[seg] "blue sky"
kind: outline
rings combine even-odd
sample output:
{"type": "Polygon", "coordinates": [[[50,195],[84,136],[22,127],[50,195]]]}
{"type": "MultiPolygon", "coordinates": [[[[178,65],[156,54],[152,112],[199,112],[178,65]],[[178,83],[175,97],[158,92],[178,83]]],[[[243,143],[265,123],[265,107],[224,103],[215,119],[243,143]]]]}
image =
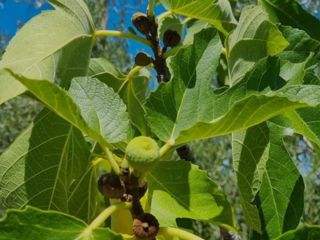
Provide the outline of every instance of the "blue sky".
{"type": "MultiPolygon", "coordinates": [[[[46,3],[38,10],[34,4],[23,2],[16,2],[13,0],[6,0],[3,6],[0,6],[0,25],[1,33],[4,34],[7,30],[11,39],[14,36],[18,28],[18,21],[24,23],[31,19],[34,16],[40,13],[44,10],[53,9],[50,5],[46,3]]],[[[128,27],[131,25],[131,17],[135,12],[140,11],[145,12],[147,5],[147,1],[143,1],[143,4],[137,6],[134,4],[134,0],[129,0],[126,6],[126,13],[125,26],[128,27]]],[[[119,19],[117,11],[121,9],[124,5],[111,5],[108,26],[109,29],[114,29],[117,27],[119,19]]],[[[135,56],[138,51],[147,50],[144,45],[131,40],[129,42],[129,51],[132,56],[135,56]]],[[[155,7],[156,15],[164,11],[165,10],[161,7],[155,7]]]]}
{"type": "MultiPolygon", "coordinates": [[[[23,23],[27,22],[29,19],[38,14],[43,10],[51,9],[51,6],[49,4],[45,4],[39,9],[36,8],[34,4],[23,2],[16,2],[13,0],[6,0],[3,6],[0,6],[0,30],[3,35],[7,30],[10,37],[13,37],[18,27],[17,21],[21,21],[23,23]]],[[[145,3],[137,6],[134,4],[134,0],[129,0],[127,5],[125,6],[126,12],[125,26],[128,27],[131,25],[131,17],[135,12],[140,11],[144,12],[147,7],[147,0],[142,1],[145,3]]],[[[108,29],[115,29],[118,24],[119,19],[117,11],[121,9],[124,6],[121,4],[117,4],[115,5],[111,5],[108,25],[108,29]]],[[[129,52],[133,58],[136,54],[136,53],[143,50],[149,52],[144,45],[131,40],[129,42],[129,52]]],[[[156,15],[164,11],[165,10],[161,7],[155,7],[156,15]]],[[[320,17],[320,11],[317,16],[320,17]]],[[[118,1],[121,3],[122,1],[118,1]]]]}

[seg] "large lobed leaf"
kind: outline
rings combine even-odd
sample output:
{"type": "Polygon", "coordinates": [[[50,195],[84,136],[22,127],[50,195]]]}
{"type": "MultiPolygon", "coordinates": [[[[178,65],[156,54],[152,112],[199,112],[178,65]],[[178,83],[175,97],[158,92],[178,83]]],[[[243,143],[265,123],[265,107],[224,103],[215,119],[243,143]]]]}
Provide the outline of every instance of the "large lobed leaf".
{"type": "Polygon", "coordinates": [[[90,221],[95,216],[96,210],[96,201],[97,189],[91,185],[96,182],[96,170],[90,159],[90,153],[87,145],[80,131],[67,122],[48,110],[43,110],[36,118],[31,126],[17,138],[7,151],[2,154],[0,158],[0,198],[2,203],[8,208],[21,208],[28,204],[44,209],[53,209],[74,215],[86,221],[90,221]]]}
{"type": "Polygon", "coordinates": [[[286,133],[286,128],[282,126],[282,120],[272,119],[268,123],[270,134],[270,143],[269,158],[266,164],[266,168],[263,174],[263,178],[258,197],[258,205],[262,215],[261,219],[264,224],[262,235],[265,235],[272,239],[279,236],[283,233],[289,230],[294,229],[298,226],[303,211],[304,199],[303,193],[304,191],[304,184],[303,179],[293,160],[287,150],[283,142],[283,138],[286,133]]]}
{"type": "Polygon", "coordinates": [[[233,147],[235,150],[233,154],[235,163],[234,165],[239,189],[246,218],[251,227],[260,232],[261,230],[262,239],[272,239],[291,229],[295,229],[299,222],[303,209],[303,197],[304,185],[302,177],[290,156],[283,142],[283,137],[289,132],[286,127],[287,124],[281,116],[262,124],[249,128],[248,130],[233,134],[233,147]],[[264,223],[259,230],[257,223],[264,223]],[[260,214],[260,220],[256,208],[258,207],[260,214]]]}
{"type": "Polygon", "coordinates": [[[90,231],[88,225],[79,219],[65,214],[54,211],[44,211],[31,207],[27,207],[23,210],[8,210],[6,215],[0,222],[0,239],[3,240],[76,240],[104,240],[108,239],[117,240],[123,240],[122,236],[113,232],[107,228],[97,228],[90,231]]]}
{"type": "Polygon", "coordinates": [[[279,76],[280,68],[279,58],[274,57],[264,58],[244,76],[242,80],[228,89],[219,89],[215,90],[211,87],[212,79],[216,73],[216,68],[220,57],[221,44],[213,29],[206,29],[195,35],[193,45],[182,48],[177,55],[171,58],[169,62],[172,78],[168,84],[161,84],[157,90],[152,93],[146,104],[148,124],[152,130],[161,140],[177,146],[194,140],[203,139],[226,134],[253,126],[284,112],[299,108],[318,105],[320,101],[320,86],[295,85],[282,87],[285,83],[279,76]]]}
{"type": "Polygon", "coordinates": [[[198,167],[187,162],[181,160],[179,161],[161,161],[148,175],[148,206],[159,221],[161,226],[176,226],[176,218],[189,218],[208,221],[212,223],[220,225],[235,231],[235,225],[232,208],[223,193],[216,184],[207,176],[206,172],[198,169],[198,167]]]}
{"type": "Polygon", "coordinates": [[[182,15],[193,18],[200,19],[206,21],[210,23],[217,28],[217,29],[225,34],[227,34],[236,26],[237,22],[234,17],[232,11],[229,1],[225,0],[204,0],[200,1],[196,0],[160,0],[164,7],[169,10],[173,13],[182,15]]]}
{"type": "Polygon", "coordinates": [[[34,79],[46,79],[53,81],[57,78],[56,73],[58,70],[61,83],[64,87],[68,87],[72,77],[86,74],[89,59],[94,39],[94,29],[91,17],[87,7],[82,0],[48,0],[56,10],[45,11],[28,22],[16,35],[10,42],[0,63],[0,104],[24,92],[26,89],[22,84],[14,80],[14,77],[7,72],[2,70],[4,68],[10,68],[15,72],[34,79]]]}

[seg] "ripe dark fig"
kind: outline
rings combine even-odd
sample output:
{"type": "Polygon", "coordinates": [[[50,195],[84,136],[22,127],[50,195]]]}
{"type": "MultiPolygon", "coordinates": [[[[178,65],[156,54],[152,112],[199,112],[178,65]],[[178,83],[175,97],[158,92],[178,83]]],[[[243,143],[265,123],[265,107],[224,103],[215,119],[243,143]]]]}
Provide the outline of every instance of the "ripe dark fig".
{"type": "Polygon", "coordinates": [[[138,240],[152,240],[156,237],[159,230],[159,223],[157,219],[151,214],[147,213],[144,213],[134,218],[133,225],[133,230],[134,234],[138,240]]]}
{"type": "Polygon", "coordinates": [[[152,24],[146,14],[139,12],[138,12],[133,15],[131,20],[133,24],[139,32],[145,35],[146,35],[151,32],[152,24]]]}
{"type": "Polygon", "coordinates": [[[98,183],[98,188],[100,192],[104,197],[109,198],[118,199],[122,198],[125,193],[125,185],[118,175],[110,173],[106,173],[99,178],[98,183]]]}
{"type": "Polygon", "coordinates": [[[139,66],[146,66],[152,63],[152,57],[146,53],[142,52],[140,52],[136,55],[135,60],[135,64],[139,66]]]}
{"type": "Polygon", "coordinates": [[[165,46],[173,47],[177,46],[180,42],[181,38],[177,31],[172,30],[168,30],[164,33],[163,40],[165,46]]]}

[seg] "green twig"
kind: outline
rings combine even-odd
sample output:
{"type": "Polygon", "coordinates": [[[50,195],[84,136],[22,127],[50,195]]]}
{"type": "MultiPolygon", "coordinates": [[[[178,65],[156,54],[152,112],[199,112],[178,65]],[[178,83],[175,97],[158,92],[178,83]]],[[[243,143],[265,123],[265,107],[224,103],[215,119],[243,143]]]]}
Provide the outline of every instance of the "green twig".
{"type": "Polygon", "coordinates": [[[111,151],[106,147],[100,144],[105,154],[106,159],[108,160],[112,168],[115,173],[115,174],[119,175],[121,172],[119,166],[117,162],[114,158],[111,151]]]}
{"type": "Polygon", "coordinates": [[[149,0],[149,2],[147,10],[147,14],[149,18],[153,18],[154,16],[154,0],[149,0]]]}
{"type": "Polygon", "coordinates": [[[163,145],[160,149],[160,158],[164,156],[169,150],[172,146],[172,143],[169,141],[163,145]]]}
{"type": "Polygon", "coordinates": [[[173,15],[174,13],[172,11],[168,11],[163,13],[158,17],[158,23],[159,23],[164,19],[169,16],[173,15]]]}
{"type": "Polygon", "coordinates": [[[107,218],[109,217],[117,211],[121,209],[131,208],[131,203],[120,203],[118,204],[112,205],[107,208],[98,215],[93,221],[85,230],[77,239],[78,240],[87,239],[91,239],[91,235],[93,230],[103,225],[107,218]]]}
{"type": "Polygon", "coordinates": [[[115,37],[119,37],[131,39],[137,41],[146,45],[150,47],[153,45],[147,40],[134,34],[111,30],[99,30],[94,33],[94,35],[97,37],[110,36],[115,37]]]}
{"type": "Polygon", "coordinates": [[[188,240],[205,240],[191,233],[181,229],[169,227],[163,227],[159,229],[158,236],[164,236],[165,240],[168,236],[174,237],[178,237],[179,239],[188,240]]]}

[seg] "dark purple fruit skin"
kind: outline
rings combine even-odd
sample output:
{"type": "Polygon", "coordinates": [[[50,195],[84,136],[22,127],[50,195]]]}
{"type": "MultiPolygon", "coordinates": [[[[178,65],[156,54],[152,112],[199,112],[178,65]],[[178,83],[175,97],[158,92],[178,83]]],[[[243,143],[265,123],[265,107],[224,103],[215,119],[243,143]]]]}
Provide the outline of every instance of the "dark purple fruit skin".
{"type": "Polygon", "coordinates": [[[118,175],[111,173],[106,173],[101,176],[98,181],[98,188],[101,194],[106,198],[120,199],[125,193],[125,186],[123,182],[118,175]]]}
{"type": "Polygon", "coordinates": [[[180,42],[181,41],[181,37],[180,36],[177,32],[177,31],[172,30],[168,30],[164,33],[163,40],[163,41],[166,46],[173,47],[177,46],[180,42]]]}
{"type": "Polygon", "coordinates": [[[146,66],[152,63],[153,61],[151,56],[146,53],[142,52],[140,52],[136,55],[135,60],[135,64],[139,66],[146,66]]]}
{"type": "Polygon", "coordinates": [[[152,24],[146,14],[139,12],[138,12],[133,15],[131,20],[136,29],[141,33],[145,35],[146,35],[151,32],[152,24]]]}
{"type": "Polygon", "coordinates": [[[138,240],[152,240],[156,237],[159,230],[159,223],[157,219],[151,214],[147,213],[144,213],[134,218],[133,225],[133,230],[134,234],[138,240]]]}

